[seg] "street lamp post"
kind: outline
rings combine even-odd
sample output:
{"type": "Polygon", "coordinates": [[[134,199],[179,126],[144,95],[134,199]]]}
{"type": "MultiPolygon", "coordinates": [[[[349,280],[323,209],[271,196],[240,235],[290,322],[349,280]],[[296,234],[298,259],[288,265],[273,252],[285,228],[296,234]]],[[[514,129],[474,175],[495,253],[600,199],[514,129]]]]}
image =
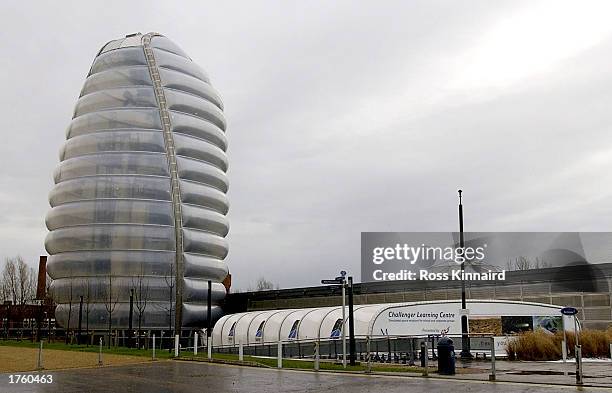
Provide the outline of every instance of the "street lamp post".
{"type": "MultiPolygon", "coordinates": [[[[341,275],[337,277],[332,280],[321,280],[322,284],[332,285],[336,286],[340,284],[342,293],[342,323],[341,327],[342,347],[342,364],[345,369],[347,365],[346,337],[346,283],[347,285],[346,278],[347,271],[341,271],[340,273],[341,275]]],[[[352,278],[348,278],[351,282],[352,285],[352,278]]],[[[351,316],[352,312],[349,312],[349,316],[351,316]]],[[[352,326],[352,320],[351,323],[352,326]]]]}
{"type": "MultiPolygon", "coordinates": [[[[472,359],[473,357],[470,351],[470,346],[468,330],[468,322],[466,300],[465,282],[464,277],[465,265],[465,261],[461,263],[461,297],[462,307],[461,320],[462,342],[462,349],[460,355],[461,359],[472,359]]],[[[464,245],[463,220],[462,191],[463,190],[458,190],[459,198],[459,225],[460,247],[463,253],[464,245]]]]}
{"type": "Polygon", "coordinates": [[[344,276],[341,277],[343,278],[342,285],[342,327],[341,331],[342,337],[342,354],[343,352],[342,363],[344,369],[347,365],[346,358],[346,329],[345,331],[346,325],[346,293],[345,295],[346,289],[346,285],[344,281],[344,276]]]}
{"type": "Polygon", "coordinates": [[[351,366],[355,366],[356,356],[356,347],[354,331],[354,316],[353,285],[353,279],[350,275],[348,278],[348,291],[349,313],[349,358],[351,366]]]}

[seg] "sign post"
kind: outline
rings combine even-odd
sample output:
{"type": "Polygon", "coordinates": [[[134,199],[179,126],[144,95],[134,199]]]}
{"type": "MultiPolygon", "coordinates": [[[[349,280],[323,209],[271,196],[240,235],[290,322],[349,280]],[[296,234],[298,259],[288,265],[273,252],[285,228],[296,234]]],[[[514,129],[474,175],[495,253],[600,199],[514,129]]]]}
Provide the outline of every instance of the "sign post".
{"type": "Polygon", "coordinates": [[[345,271],[341,271],[339,276],[332,280],[326,279],[321,281],[322,284],[327,285],[341,285],[342,291],[342,327],[341,331],[342,339],[342,362],[343,368],[347,368],[346,334],[346,283],[345,279],[347,272],[345,271]]]}
{"type": "Polygon", "coordinates": [[[568,316],[574,316],[575,349],[576,373],[576,385],[583,385],[582,362],[582,354],[581,347],[579,341],[579,337],[577,317],[578,310],[573,307],[563,307],[560,311],[563,315],[568,316]]]}

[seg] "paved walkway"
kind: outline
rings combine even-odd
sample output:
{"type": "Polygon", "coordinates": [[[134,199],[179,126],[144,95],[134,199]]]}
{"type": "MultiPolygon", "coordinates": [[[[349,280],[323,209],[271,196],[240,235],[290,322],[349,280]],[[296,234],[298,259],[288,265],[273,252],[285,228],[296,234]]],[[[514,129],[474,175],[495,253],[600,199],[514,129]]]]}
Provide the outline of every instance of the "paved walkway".
{"type": "Polygon", "coordinates": [[[209,392],[247,392],[251,393],[282,392],[328,392],[349,393],[384,392],[390,393],[411,391],[426,392],[453,393],[460,391],[495,393],[526,392],[532,393],[549,392],[598,392],[610,390],[599,388],[583,388],[504,382],[493,383],[469,380],[453,380],[418,378],[410,378],[398,376],[370,376],[349,374],[282,370],[179,361],[165,361],[147,364],[58,371],[43,373],[53,375],[53,384],[9,384],[9,374],[0,374],[0,391],[5,393],[24,392],[89,392],[93,393],[124,392],[145,392],[149,393],[176,392],[194,393],[209,392]]]}

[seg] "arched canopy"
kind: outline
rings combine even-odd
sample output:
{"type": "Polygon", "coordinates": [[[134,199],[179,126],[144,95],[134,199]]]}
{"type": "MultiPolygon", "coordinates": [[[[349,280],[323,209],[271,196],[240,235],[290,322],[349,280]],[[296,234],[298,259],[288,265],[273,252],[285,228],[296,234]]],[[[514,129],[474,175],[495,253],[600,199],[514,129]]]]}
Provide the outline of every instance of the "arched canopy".
{"type": "MultiPolygon", "coordinates": [[[[234,314],[222,317],[215,326],[213,332],[213,345],[236,345],[240,342],[249,345],[296,340],[322,340],[339,339],[342,329],[342,306],[331,307],[258,311],[234,314]]],[[[396,335],[409,336],[423,336],[433,334],[457,335],[461,333],[461,302],[456,300],[431,301],[362,305],[354,306],[355,337],[396,335]]],[[[502,300],[468,300],[469,318],[483,318],[520,316],[528,319],[532,317],[534,322],[541,319],[559,318],[561,306],[545,304],[502,300]]],[[[563,324],[569,331],[573,326],[573,319],[563,316],[563,324]]],[[[348,333],[348,309],[345,324],[348,333]]]]}

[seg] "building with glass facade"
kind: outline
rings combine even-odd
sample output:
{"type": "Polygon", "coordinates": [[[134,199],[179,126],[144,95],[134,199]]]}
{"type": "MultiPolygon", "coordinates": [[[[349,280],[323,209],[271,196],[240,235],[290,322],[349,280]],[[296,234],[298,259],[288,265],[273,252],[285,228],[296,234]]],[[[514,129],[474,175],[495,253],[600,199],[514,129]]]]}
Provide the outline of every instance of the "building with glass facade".
{"type": "Polygon", "coordinates": [[[208,75],[188,57],[184,51],[164,36],[150,33],[131,35],[105,44],[95,58],[78,99],[60,156],[60,163],[54,174],[55,185],[49,196],[51,208],[45,220],[49,231],[45,245],[49,254],[48,273],[52,279],[51,292],[57,306],[56,319],[62,327],[75,329],[78,323],[79,303],[83,295],[82,326],[93,330],[111,327],[120,329],[128,326],[131,296],[133,307],[133,327],[156,328],[206,326],[208,281],[212,281],[213,320],[222,315],[218,304],[225,297],[228,269],[224,261],[228,251],[227,191],[226,122],[219,93],[211,86],[208,75]]]}

